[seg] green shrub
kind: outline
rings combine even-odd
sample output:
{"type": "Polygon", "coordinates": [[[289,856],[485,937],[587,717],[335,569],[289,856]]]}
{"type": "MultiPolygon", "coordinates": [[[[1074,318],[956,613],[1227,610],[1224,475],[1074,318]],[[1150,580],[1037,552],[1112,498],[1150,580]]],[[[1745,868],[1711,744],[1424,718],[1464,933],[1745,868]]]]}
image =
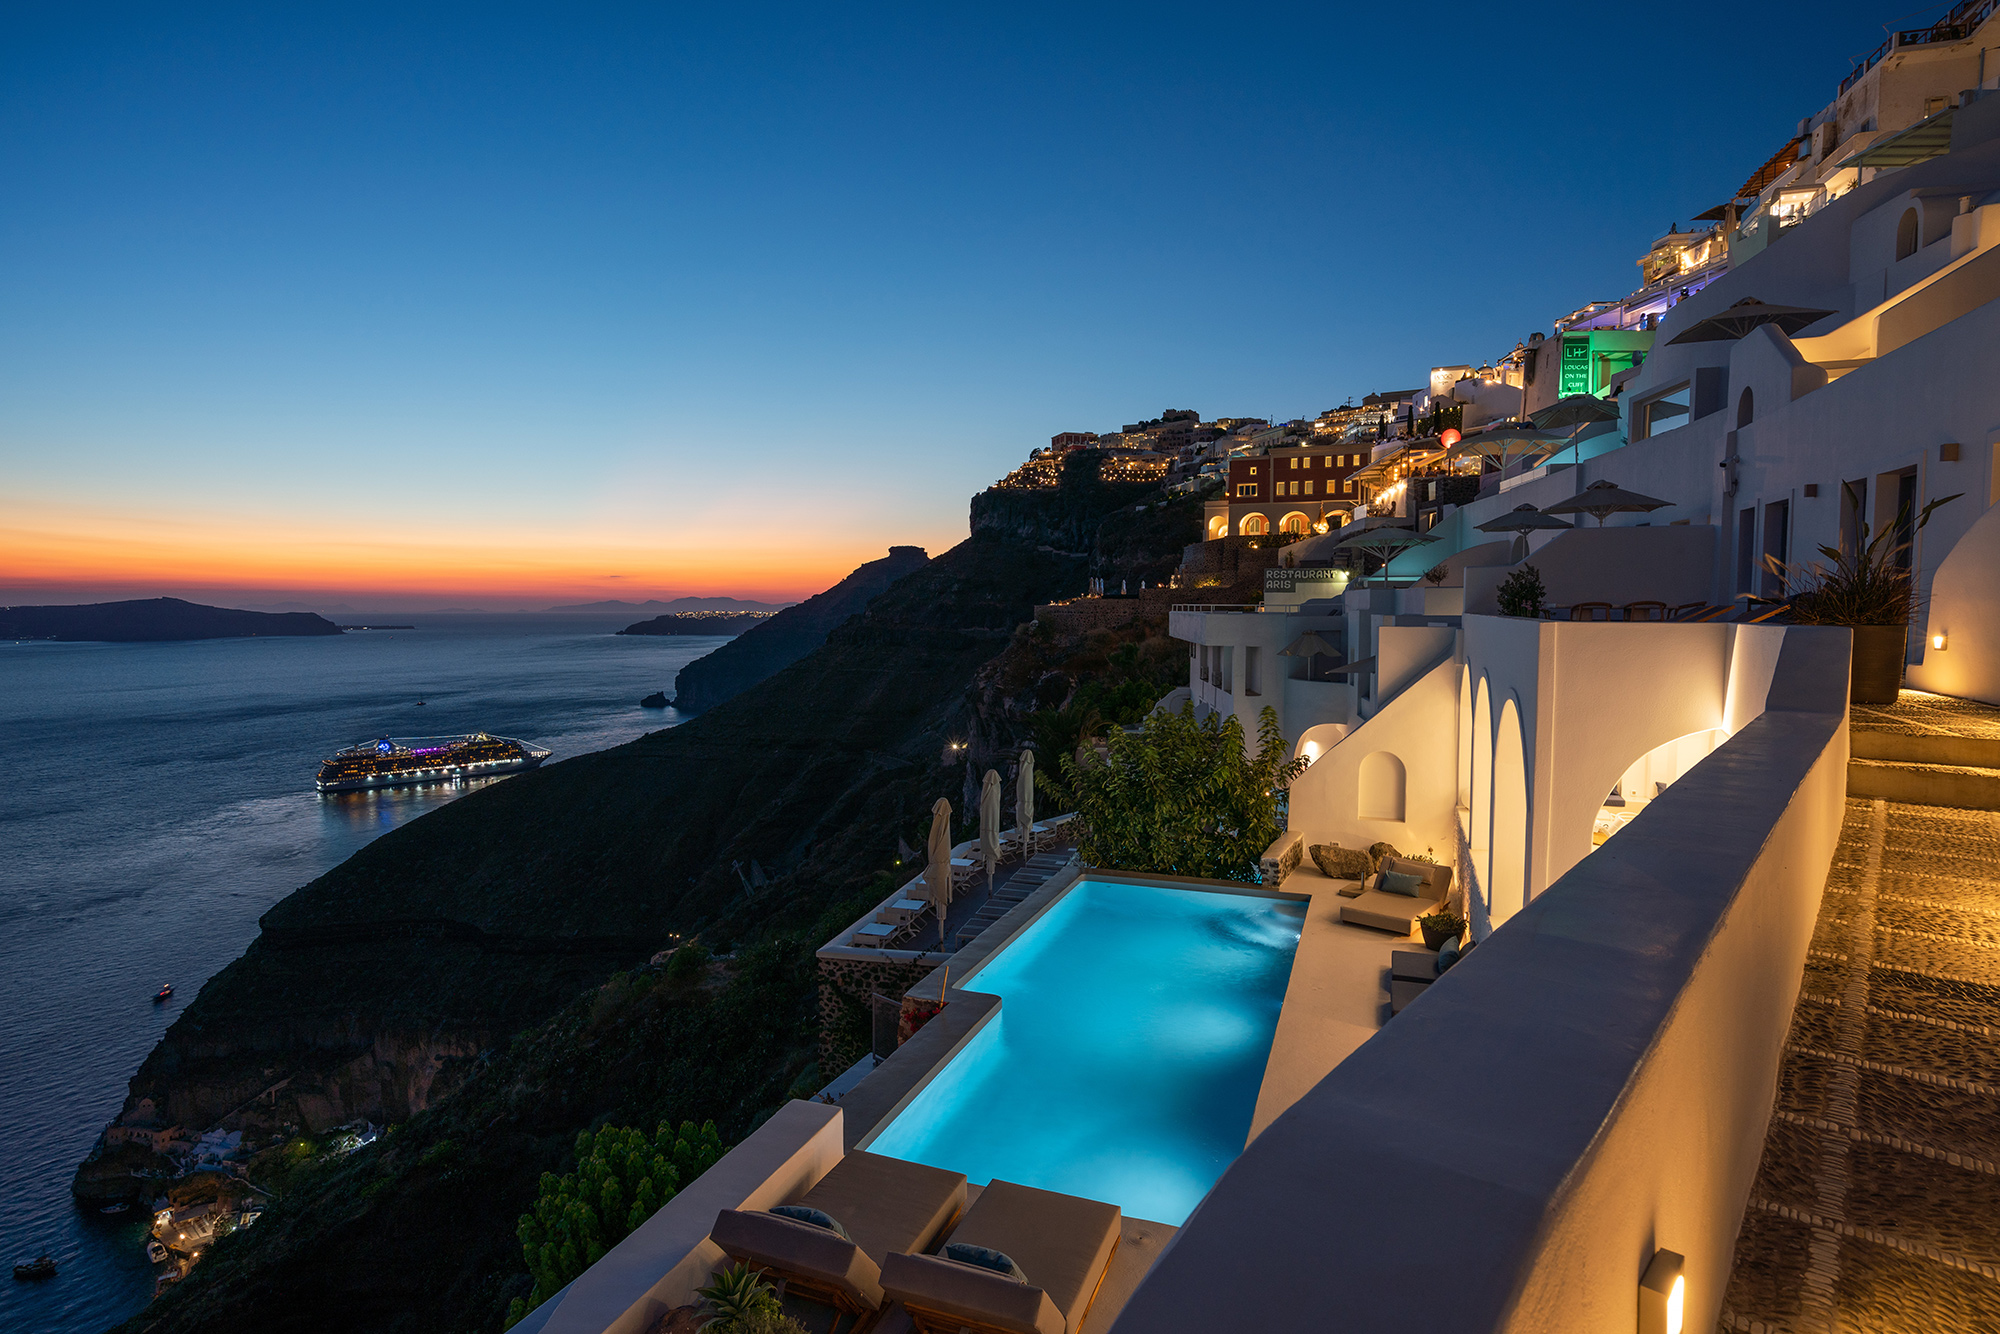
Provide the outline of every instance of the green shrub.
{"type": "Polygon", "coordinates": [[[1302,760],[1286,761],[1287,744],[1268,705],[1260,713],[1258,753],[1246,756],[1241,725],[1233,715],[1212,714],[1197,720],[1191,701],[1177,713],[1152,713],[1140,733],[1112,732],[1106,754],[1059,755],[1063,788],[1074,797],[1082,857],[1089,865],[1254,882],[1262,852],[1279,834],[1278,793],[1305,767],[1302,760]]]}
{"type": "Polygon", "coordinates": [[[1539,617],[1543,611],[1546,591],[1538,569],[1534,565],[1524,564],[1511,573],[1498,587],[1496,594],[1499,611],[1503,616],[1533,618],[1539,617]]]}
{"type": "Polygon", "coordinates": [[[535,1204],[520,1219],[516,1229],[535,1286],[530,1297],[513,1301],[506,1321],[509,1327],[568,1284],[652,1215],[658,1208],[720,1158],[725,1151],[713,1121],[698,1126],[684,1121],[677,1130],[663,1122],[650,1140],[641,1130],[613,1127],[579,1133],[576,1145],[577,1170],[561,1176],[544,1172],[535,1204]]]}
{"type": "Polygon", "coordinates": [[[697,1294],[714,1314],[703,1326],[704,1330],[722,1334],[763,1334],[767,1331],[782,1331],[788,1322],[782,1314],[779,1300],[774,1289],[757,1270],[743,1264],[738,1264],[715,1275],[710,1285],[697,1290],[697,1294]]]}

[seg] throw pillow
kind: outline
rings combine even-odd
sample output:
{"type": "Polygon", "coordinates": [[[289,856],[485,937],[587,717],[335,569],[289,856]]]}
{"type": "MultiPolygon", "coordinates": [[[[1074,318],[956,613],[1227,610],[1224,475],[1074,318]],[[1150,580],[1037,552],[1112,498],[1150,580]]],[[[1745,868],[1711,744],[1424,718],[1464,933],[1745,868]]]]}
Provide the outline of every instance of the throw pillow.
{"type": "Polygon", "coordinates": [[[1461,947],[1458,938],[1453,938],[1440,948],[1437,955],[1435,969],[1440,976],[1459,960],[1461,953],[1461,947]]]}
{"type": "Polygon", "coordinates": [[[767,1210],[772,1214],[831,1231],[846,1240],[852,1240],[839,1222],[821,1210],[803,1205],[779,1205],[767,1210]]]}
{"type": "Polygon", "coordinates": [[[966,1264],[988,1269],[1026,1283],[1028,1279],[1015,1261],[1001,1251],[965,1243],[951,1242],[942,1249],[945,1258],[966,1264]]]}
{"type": "Polygon", "coordinates": [[[1378,889],[1383,892],[1416,898],[1427,882],[1424,876],[1390,870],[1382,872],[1379,877],[1378,889]]]}
{"type": "Polygon", "coordinates": [[[1336,844],[1311,845],[1309,852],[1314,864],[1323,874],[1332,879],[1364,880],[1375,870],[1372,861],[1366,852],[1344,848],[1336,844]]]}

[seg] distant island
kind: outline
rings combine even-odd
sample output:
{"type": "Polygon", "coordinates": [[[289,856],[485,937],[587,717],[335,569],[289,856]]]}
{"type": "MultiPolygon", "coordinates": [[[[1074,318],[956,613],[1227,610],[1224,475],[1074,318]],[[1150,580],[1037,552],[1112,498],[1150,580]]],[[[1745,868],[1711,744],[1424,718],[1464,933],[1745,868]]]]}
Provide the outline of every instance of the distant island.
{"type": "Polygon", "coordinates": [[[343,629],[319,615],[307,612],[270,613],[205,606],[171,597],[80,605],[0,607],[0,639],[75,642],[156,642],[251,637],[338,636],[343,629]]]}
{"type": "Polygon", "coordinates": [[[622,635],[668,635],[735,636],[770,618],[775,613],[768,611],[686,611],[660,615],[650,620],[637,623],[615,633],[622,635]]]}
{"type": "Polygon", "coordinates": [[[775,612],[792,604],[787,602],[767,603],[725,596],[713,597],[688,596],[669,600],[653,599],[641,602],[612,601],[554,606],[545,609],[546,613],[567,614],[637,613],[644,614],[671,614],[681,612],[775,612]]]}

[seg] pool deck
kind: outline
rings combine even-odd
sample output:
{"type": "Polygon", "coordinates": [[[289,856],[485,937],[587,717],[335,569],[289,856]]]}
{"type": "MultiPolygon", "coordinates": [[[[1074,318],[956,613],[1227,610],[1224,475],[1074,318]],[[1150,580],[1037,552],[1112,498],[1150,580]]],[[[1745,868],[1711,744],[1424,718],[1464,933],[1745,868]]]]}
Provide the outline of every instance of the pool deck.
{"type": "Polygon", "coordinates": [[[1338,887],[1348,882],[1331,880],[1307,865],[1287,875],[1281,887],[1283,894],[1308,896],[1310,901],[1246,1144],[1389,1021],[1388,974],[1393,950],[1423,948],[1420,938],[1340,922],[1338,887]]]}

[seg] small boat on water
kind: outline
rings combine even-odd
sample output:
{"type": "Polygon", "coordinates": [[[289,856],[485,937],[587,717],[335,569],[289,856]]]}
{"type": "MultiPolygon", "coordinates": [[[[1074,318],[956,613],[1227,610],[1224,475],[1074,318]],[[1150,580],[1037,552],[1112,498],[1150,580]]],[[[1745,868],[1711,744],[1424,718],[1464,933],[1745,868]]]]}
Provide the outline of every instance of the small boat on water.
{"type": "Polygon", "coordinates": [[[33,1262],[17,1264],[12,1268],[15,1279],[24,1281],[44,1279],[54,1277],[57,1272],[56,1262],[45,1253],[33,1262]]]}
{"type": "Polygon", "coordinates": [[[165,1262],[168,1258],[167,1248],[157,1239],[147,1241],[146,1254],[149,1261],[156,1264],[165,1262]]]}
{"type": "Polygon", "coordinates": [[[172,983],[165,983],[156,993],[152,999],[155,1004],[163,1003],[173,995],[173,987],[172,983]]]}
{"type": "Polygon", "coordinates": [[[127,1202],[119,1201],[99,1208],[99,1214],[110,1215],[120,1214],[127,1211],[130,1207],[127,1202]]]}

